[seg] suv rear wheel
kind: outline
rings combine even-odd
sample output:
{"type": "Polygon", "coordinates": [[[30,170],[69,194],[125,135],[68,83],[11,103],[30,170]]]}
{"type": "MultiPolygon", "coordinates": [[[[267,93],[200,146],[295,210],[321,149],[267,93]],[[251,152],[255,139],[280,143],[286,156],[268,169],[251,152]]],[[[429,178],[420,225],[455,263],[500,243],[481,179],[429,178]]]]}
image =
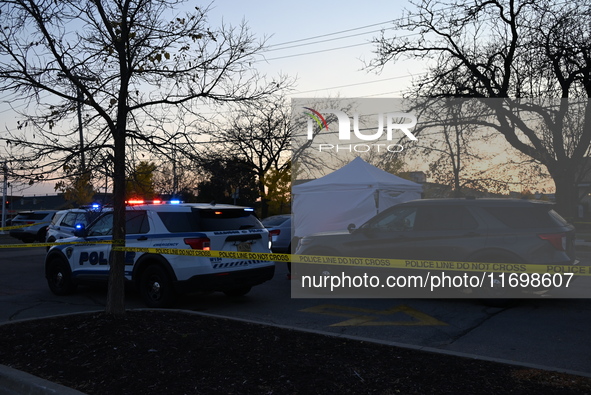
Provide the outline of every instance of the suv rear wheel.
{"type": "Polygon", "coordinates": [[[47,233],[47,229],[46,227],[42,227],[37,233],[36,240],[37,241],[42,243],[45,242],[46,237],[47,233]]]}
{"type": "Polygon", "coordinates": [[[170,307],[174,302],[176,297],[170,277],[162,266],[154,264],[147,267],[142,273],[139,280],[139,288],[140,294],[144,302],[148,307],[157,308],[161,308],[170,307]]]}

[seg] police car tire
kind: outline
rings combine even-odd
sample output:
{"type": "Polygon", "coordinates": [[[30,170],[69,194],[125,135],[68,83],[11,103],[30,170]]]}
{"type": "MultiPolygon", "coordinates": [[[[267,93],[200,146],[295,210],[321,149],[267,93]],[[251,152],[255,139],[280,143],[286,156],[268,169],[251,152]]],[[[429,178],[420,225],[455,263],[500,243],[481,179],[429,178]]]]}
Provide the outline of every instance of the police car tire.
{"type": "Polygon", "coordinates": [[[229,289],[223,291],[226,296],[233,297],[240,297],[245,295],[250,292],[251,288],[250,286],[244,286],[246,287],[241,287],[229,289]]]}
{"type": "Polygon", "coordinates": [[[62,259],[58,257],[54,257],[48,262],[46,272],[48,286],[53,293],[60,296],[71,294],[77,289],[76,285],[72,280],[71,270],[68,264],[62,259]]]}
{"type": "Polygon", "coordinates": [[[139,285],[140,294],[144,302],[148,307],[155,308],[161,308],[170,307],[174,302],[176,297],[170,277],[162,266],[154,264],[152,264],[145,269],[140,276],[139,285]]]}

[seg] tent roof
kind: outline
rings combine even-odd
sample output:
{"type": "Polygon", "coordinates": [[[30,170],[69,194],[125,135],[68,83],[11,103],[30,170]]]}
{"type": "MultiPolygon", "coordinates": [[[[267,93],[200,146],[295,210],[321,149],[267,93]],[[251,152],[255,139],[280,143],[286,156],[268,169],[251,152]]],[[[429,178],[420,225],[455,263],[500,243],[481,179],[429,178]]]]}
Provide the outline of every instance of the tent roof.
{"type": "Polygon", "coordinates": [[[402,191],[422,191],[422,185],[402,178],[382,170],[364,161],[361,157],[357,157],[349,163],[341,168],[321,178],[302,184],[294,186],[291,191],[296,194],[306,192],[322,192],[338,190],[364,189],[369,188],[402,191]]]}

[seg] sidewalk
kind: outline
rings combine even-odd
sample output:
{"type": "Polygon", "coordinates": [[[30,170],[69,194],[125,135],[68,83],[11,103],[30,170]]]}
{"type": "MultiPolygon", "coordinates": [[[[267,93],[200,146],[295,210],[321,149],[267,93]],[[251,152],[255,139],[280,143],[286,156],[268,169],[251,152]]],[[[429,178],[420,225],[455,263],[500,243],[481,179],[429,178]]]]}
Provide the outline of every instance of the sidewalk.
{"type": "Polygon", "coordinates": [[[33,395],[86,395],[76,390],[38,377],[19,370],[14,369],[4,365],[0,365],[0,395],[30,394],[33,395]]]}

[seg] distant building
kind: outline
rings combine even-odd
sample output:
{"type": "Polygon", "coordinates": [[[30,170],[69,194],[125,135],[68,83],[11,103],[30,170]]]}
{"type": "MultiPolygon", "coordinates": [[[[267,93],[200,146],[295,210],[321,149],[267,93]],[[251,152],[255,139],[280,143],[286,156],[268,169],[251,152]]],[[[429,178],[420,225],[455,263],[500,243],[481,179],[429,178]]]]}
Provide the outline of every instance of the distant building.
{"type": "MultiPolygon", "coordinates": [[[[78,206],[66,200],[63,194],[57,194],[53,195],[45,194],[47,195],[20,196],[18,195],[8,196],[5,203],[9,214],[17,213],[21,211],[48,210],[60,210],[77,207],[78,206]]],[[[93,202],[104,204],[109,204],[111,201],[111,194],[106,194],[102,193],[94,196],[93,202]]]]}

